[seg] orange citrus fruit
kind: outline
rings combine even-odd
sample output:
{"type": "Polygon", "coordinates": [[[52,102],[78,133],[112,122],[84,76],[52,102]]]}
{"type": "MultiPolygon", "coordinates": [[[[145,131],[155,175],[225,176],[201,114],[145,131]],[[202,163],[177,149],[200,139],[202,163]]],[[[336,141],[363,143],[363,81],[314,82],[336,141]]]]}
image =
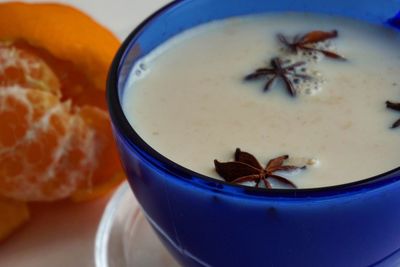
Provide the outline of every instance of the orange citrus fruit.
{"type": "Polygon", "coordinates": [[[108,115],[105,109],[104,91],[107,72],[119,42],[110,32],[76,9],[64,5],[54,4],[39,4],[5,3],[0,5],[0,119],[2,123],[0,127],[0,196],[26,201],[49,201],[71,197],[76,201],[83,201],[108,191],[121,181],[121,169],[112,136],[108,115]]]}

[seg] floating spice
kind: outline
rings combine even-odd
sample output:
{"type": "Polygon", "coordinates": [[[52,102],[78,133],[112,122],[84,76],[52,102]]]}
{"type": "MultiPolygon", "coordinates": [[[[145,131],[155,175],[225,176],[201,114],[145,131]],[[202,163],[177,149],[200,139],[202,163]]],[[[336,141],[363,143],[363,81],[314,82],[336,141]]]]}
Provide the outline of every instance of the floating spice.
{"type": "Polygon", "coordinates": [[[272,185],[267,179],[272,178],[293,188],[298,188],[295,184],[289,180],[281,176],[274,174],[275,172],[280,171],[288,172],[306,168],[305,166],[301,167],[286,165],[283,164],[289,157],[287,154],[273,159],[268,162],[264,169],[257,159],[250,153],[242,151],[237,147],[235,154],[235,160],[231,162],[222,163],[217,160],[214,160],[215,168],[218,174],[228,182],[236,184],[239,184],[247,182],[256,182],[255,186],[257,189],[262,181],[266,189],[271,189],[272,185]]]}
{"type": "Polygon", "coordinates": [[[318,31],[313,31],[308,33],[304,35],[296,35],[290,42],[287,37],[282,34],[278,34],[277,36],[280,42],[290,49],[289,50],[296,53],[300,50],[307,51],[312,51],[319,52],[323,54],[327,57],[335,59],[346,60],[344,57],[334,52],[322,49],[316,47],[316,44],[330,39],[337,38],[338,34],[337,29],[330,32],[318,31]]]}
{"type": "MultiPolygon", "coordinates": [[[[400,111],[400,103],[395,103],[388,101],[386,103],[386,107],[393,110],[400,111]]],[[[400,119],[398,119],[398,120],[394,122],[391,128],[396,128],[400,126],[400,119]]]]}
{"type": "Polygon", "coordinates": [[[296,72],[296,68],[305,65],[305,62],[299,62],[285,66],[283,63],[283,60],[278,57],[276,57],[271,60],[271,68],[260,68],[256,70],[252,73],[248,75],[244,78],[246,82],[247,81],[257,80],[263,78],[267,77],[267,82],[264,88],[264,92],[268,91],[271,87],[277,78],[281,78],[283,81],[288,92],[292,97],[296,96],[296,89],[291,79],[300,79],[307,80],[311,79],[311,76],[305,74],[301,74],[296,72]]]}

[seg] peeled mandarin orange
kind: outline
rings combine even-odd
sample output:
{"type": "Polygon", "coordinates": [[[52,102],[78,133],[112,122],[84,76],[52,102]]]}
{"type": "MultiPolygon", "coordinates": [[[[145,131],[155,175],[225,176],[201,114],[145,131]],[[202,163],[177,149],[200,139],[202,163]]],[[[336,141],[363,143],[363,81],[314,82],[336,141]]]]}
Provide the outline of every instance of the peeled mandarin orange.
{"type": "MultiPolygon", "coordinates": [[[[12,75],[0,75],[0,121],[2,122],[0,134],[0,196],[26,201],[49,201],[71,197],[76,201],[86,200],[110,190],[120,179],[121,170],[111,132],[108,115],[105,110],[104,92],[107,70],[119,43],[113,35],[82,13],[70,7],[54,4],[35,4],[7,3],[0,6],[0,32],[0,36],[6,56],[5,60],[19,62],[12,65],[12,75]],[[15,50],[19,53],[8,53],[15,50]]],[[[2,60],[1,49],[0,45],[0,60],[2,60]]]]}
{"type": "Polygon", "coordinates": [[[2,130],[0,136],[0,195],[15,199],[27,201],[45,201],[68,197],[83,183],[90,180],[97,164],[97,155],[101,149],[96,143],[98,138],[97,133],[88,127],[80,116],[72,111],[70,102],[60,102],[57,97],[49,93],[33,89],[27,89],[17,86],[0,88],[0,121],[2,121],[2,130]]]}
{"type": "Polygon", "coordinates": [[[11,200],[5,199],[0,198],[0,240],[2,240],[9,236],[13,232],[22,225],[29,219],[29,211],[27,206],[25,203],[11,200]]]}
{"type": "Polygon", "coordinates": [[[41,90],[50,92],[58,96],[61,96],[60,85],[59,81],[55,74],[43,60],[37,56],[22,49],[19,49],[9,42],[0,42],[0,86],[5,86],[18,84],[23,86],[41,90]]]}

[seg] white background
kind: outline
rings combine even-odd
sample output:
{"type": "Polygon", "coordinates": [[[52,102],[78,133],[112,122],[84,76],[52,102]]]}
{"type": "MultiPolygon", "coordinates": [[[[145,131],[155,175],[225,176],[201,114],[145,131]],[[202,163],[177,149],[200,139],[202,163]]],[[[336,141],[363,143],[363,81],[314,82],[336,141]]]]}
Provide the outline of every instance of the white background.
{"type": "MultiPolygon", "coordinates": [[[[31,221],[10,238],[0,244],[0,267],[90,267],[94,266],[94,240],[97,227],[108,198],[106,197],[92,202],[82,204],[60,203],[49,205],[33,205],[31,221]]],[[[131,30],[154,11],[168,2],[167,0],[60,0],[55,2],[67,3],[79,8],[110,29],[122,40],[128,35],[131,30]]],[[[33,0],[25,2],[42,2],[33,0]]]]}

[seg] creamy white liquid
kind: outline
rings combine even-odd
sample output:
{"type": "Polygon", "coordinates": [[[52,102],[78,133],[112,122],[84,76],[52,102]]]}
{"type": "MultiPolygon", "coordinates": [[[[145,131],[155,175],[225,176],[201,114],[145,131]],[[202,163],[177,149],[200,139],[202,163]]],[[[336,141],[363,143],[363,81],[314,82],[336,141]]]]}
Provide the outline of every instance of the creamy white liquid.
{"type": "Polygon", "coordinates": [[[130,81],[123,97],[123,109],[130,123],[144,140],[164,156],[193,171],[220,179],[214,169],[213,160],[231,161],[236,147],[254,154],[263,165],[271,158],[285,154],[295,159],[315,159],[318,163],[299,173],[283,175],[290,178],[300,189],[341,184],[371,177],[400,166],[400,129],[390,129],[391,124],[400,117],[400,112],[388,110],[385,106],[385,100],[400,102],[400,35],[393,30],[356,21],[335,17],[295,13],[282,13],[256,17],[238,18],[208,24],[181,34],[160,47],[140,63],[146,70],[137,66],[132,72],[130,81]],[[300,94],[297,98],[290,98],[282,84],[278,83],[266,93],[261,92],[266,80],[244,82],[243,77],[261,67],[268,67],[271,58],[283,54],[276,37],[277,32],[290,36],[315,30],[329,31],[335,29],[339,30],[339,37],[332,41],[336,51],[347,58],[347,62],[326,59],[308,65],[309,70],[319,72],[321,89],[313,95],[300,94]]]}

